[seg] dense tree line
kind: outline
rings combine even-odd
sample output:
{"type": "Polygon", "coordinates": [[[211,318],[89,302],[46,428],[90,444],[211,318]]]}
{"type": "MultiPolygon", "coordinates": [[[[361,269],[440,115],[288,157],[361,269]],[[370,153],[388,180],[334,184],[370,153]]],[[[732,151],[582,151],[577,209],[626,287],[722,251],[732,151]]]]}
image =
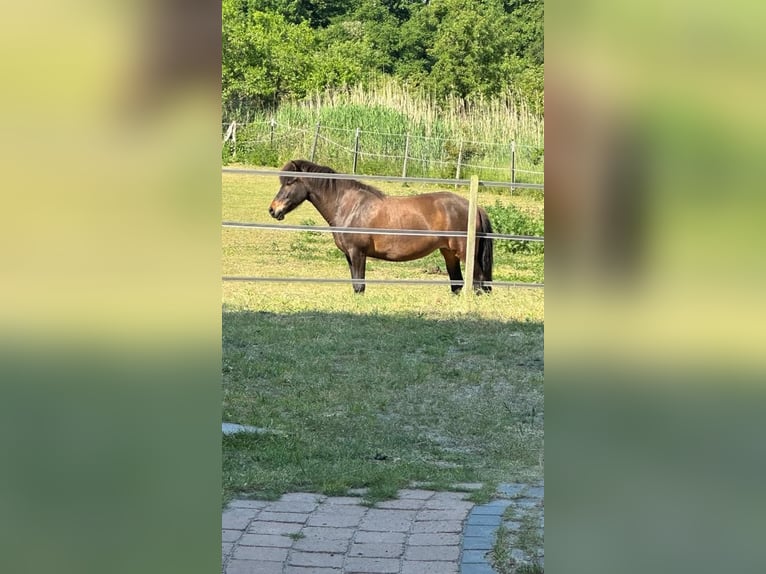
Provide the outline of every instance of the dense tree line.
{"type": "Polygon", "coordinates": [[[542,113],[543,75],[543,0],[223,0],[223,55],[222,78],[225,110],[276,105],[283,97],[300,97],[325,88],[365,84],[384,77],[392,77],[406,85],[421,88],[436,96],[455,95],[466,98],[495,96],[511,94],[542,113]]]}

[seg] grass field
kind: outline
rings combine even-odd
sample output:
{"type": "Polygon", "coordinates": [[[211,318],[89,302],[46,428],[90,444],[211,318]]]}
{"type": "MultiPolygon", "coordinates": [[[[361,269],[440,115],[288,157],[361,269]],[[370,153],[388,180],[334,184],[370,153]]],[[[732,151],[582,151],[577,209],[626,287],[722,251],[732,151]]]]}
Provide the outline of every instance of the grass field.
{"type": "MultiPolygon", "coordinates": [[[[269,433],[223,437],[223,496],[274,496],[295,489],[338,494],[355,487],[369,487],[368,502],[393,496],[397,488],[417,480],[442,489],[456,482],[495,482],[540,478],[543,470],[543,291],[538,289],[497,289],[489,296],[454,297],[447,286],[369,285],[365,296],[354,296],[350,285],[336,285],[223,282],[223,420],[270,429],[269,433]]],[[[223,274],[348,278],[347,265],[328,234],[317,234],[223,229],[223,274]]],[[[276,178],[223,174],[223,219],[250,222],[271,221],[266,210],[277,189],[276,178]]],[[[442,260],[433,257],[410,263],[368,262],[368,277],[445,278],[442,260]]],[[[542,254],[518,256],[504,253],[495,269],[497,279],[532,281],[542,280],[542,254]]],[[[530,214],[543,208],[539,198],[489,195],[480,202],[511,201],[530,214]]],[[[289,215],[284,223],[324,222],[309,204],[289,215]]],[[[383,183],[382,188],[391,194],[424,191],[383,183]]]]}

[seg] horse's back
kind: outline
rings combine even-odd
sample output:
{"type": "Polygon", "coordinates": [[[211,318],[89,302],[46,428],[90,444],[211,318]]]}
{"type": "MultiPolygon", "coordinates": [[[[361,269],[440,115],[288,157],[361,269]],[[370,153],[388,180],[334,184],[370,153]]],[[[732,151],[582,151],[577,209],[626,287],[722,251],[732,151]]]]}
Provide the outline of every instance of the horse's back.
{"type": "Polygon", "coordinates": [[[448,230],[457,228],[466,217],[468,202],[464,198],[448,192],[436,192],[409,196],[388,196],[376,206],[375,213],[370,222],[372,227],[381,227],[448,230]]]}

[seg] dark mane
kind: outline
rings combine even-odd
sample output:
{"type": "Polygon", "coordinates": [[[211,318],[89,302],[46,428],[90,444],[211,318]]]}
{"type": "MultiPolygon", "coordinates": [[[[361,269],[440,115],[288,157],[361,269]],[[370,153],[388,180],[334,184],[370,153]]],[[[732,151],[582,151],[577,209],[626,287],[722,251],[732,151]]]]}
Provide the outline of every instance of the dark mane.
{"type": "MultiPolygon", "coordinates": [[[[363,190],[372,194],[377,197],[381,198],[385,197],[385,193],[374,187],[356,180],[341,180],[321,179],[316,178],[311,179],[313,187],[316,187],[323,191],[328,188],[334,185],[341,190],[350,188],[363,190]]],[[[281,171],[296,171],[312,173],[338,173],[330,167],[313,163],[307,160],[298,159],[287,162],[283,167],[281,171]]],[[[288,178],[281,176],[280,183],[284,184],[288,178]]]]}

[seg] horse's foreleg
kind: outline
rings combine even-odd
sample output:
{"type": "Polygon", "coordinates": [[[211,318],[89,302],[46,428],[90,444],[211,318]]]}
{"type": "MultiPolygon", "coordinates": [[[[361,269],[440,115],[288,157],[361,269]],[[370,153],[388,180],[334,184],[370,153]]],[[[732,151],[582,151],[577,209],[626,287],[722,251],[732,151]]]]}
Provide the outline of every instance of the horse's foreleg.
{"type": "MultiPolygon", "coordinates": [[[[445,264],[451,281],[463,281],[463,279],[460,267],[460,260],[455,252],[446,248],[441,248],[440,251],[445,261],[445,264]]],[[[462,284],[452,284],[451,287],[452,292],[456,294],[460,292],[463,285],[462,284]]]]}
{"type": "MultiPolygon", "coordinates": [[[[366,261],[366,254],[359,251],[351,251],[346,256],[350,268],[352,280],[361,279],[365,279],[366,261]]],[[[365,283],[353,281],[353,287],[354,291],[357,295],[365,292],[365,283]]]]}

